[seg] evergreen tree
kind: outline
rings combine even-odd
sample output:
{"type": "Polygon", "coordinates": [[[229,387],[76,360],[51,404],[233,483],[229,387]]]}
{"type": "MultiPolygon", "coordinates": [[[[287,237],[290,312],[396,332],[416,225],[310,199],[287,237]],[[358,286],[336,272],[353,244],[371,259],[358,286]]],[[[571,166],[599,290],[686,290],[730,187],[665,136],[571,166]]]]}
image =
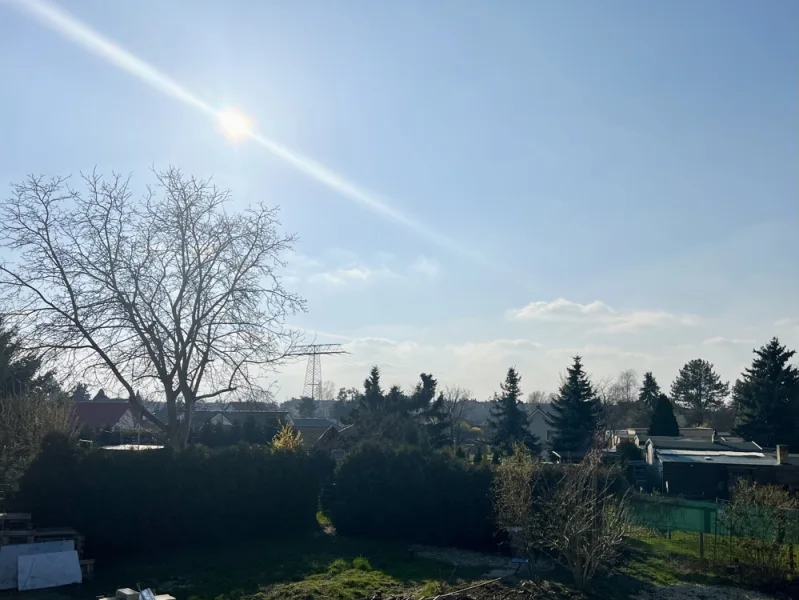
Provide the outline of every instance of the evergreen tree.
{"type": "Polygon", "coordinates": [[[370,375],[364,382],[364,392],[360,399],[360,407],[366,410],[374,412],[382,410],[384,402],[383,392],[380,386],[380,374],[378,366],[373,366],[371,370],[370,375]]]}
{"type": "Polygon", "coordinates": [[[80,381],[73,389],[71,395],[74,402],[86,402],[90,401],[91,397],[88,391],[88,385],[80,381]]]}
{"type": "Polygon", "coordinates": [[[355,388],[347,389],[343,387],[339,389],[333,408],[332,417],[344,423],[350,422],[350,415],[354,409],[358,404],[361,393],[355,388]]]}
{"type": "Polygon", "coordinates": [[[713,364],[702,359],[693,359],[681,368],[677,377],[671,387],[671,396],[674,403],[685,411],[689,424],[702,425],[706,423],[711,411],[722,406],[725,398],[729,392],[729,386],[727,382],[722,382],[719,375],[715,373],[713,364]]]}
{"type": "Polygon", "coordinates": [[[450,441],[448,435],[449,423],[443,394],[441,392],[436,398],[437,382],[430,374],[421,373],[420,379],[409,401],[409,407],[416,415],[432,447],[439,448],[447,445],[450,441]]]}
{"type": "Polygon", "coordinates": [[[298,406],[298,413],[301,418],[311,418],[315,415],[317,408],[317,404],[315,400],[311,397],[302,397],[298,406]]]}
{"type": "Polygon", "coordinates": [[[392,385],[388,392],[385,395],[383,405],[381,411],[387,414],[397,414],[404,413],[410,408],[410,404],[409,400],[398,385],[392,385]]]}
{"type": "Polygon", "coordinates": [[[666,395],[661,393],[659,395],[653,411],[648,431],[648,434],[652,436],[680,436],[679,427],[673,409],[671,402],[666,395]]]}
{"type": "Polygon", "coordinates": [[[547,421],[554,429],[552,440],[552,448],[559,451],[576,452],[583,452],[588,449],[598,426],[598,421],[600,406],[596,392],[583,369],[581,357],[576,356],[572,366],[567,369],[567,375],[560,387],[558,395],[554,398],[551,408],[551,415],[547,417],[547,421]]]}
{"type": "Polygon", "coordinates": [[[6,328],[2,316],[0,316],[0,397],[16,394],[22,394],[31,389],[49,389],[56,386],[51,372],[39,374],[42,363],[41,357],[34,353],[25,351],[18,339],[14,330],[6,328]]]}
{"type": "Polygon", "coordinates": [[[521,378],[512,366],[507,373],[505,382],[500,385],[502,393],[499,397],[495,395],[490,411],[489,427],[491,431],[491,440],[495,449],[494,454],[502,452],[508,455],[512,454],[514,444],[523,443],[533,452],[538,453],[540,449],[540,444],[537,438],[529,430],[528,416],[523,403],[520,387],[521,378]]]}
{"type": "Polygon", "coordinates": [[[659,386],[652,372],[645,372],[643,379],[642,386],[639,392],[638,400],[642,407],[650,411],[654,411],[659,401],[662,394],[659,386]]]}
{"type": "Polygon", "coordinates": [[[789,362],[795,354],[794,350],[789,350],[775,337],[766,345],[754,351],[755,355],[751,366],[745,370],[741,378],[735,384],[733,390],[733,402],[737,409],[737,423],[735,433],[762,446],[773,447],[778,444],[787,444],[791,451],[799,451],[799,370],[789,362]]]}

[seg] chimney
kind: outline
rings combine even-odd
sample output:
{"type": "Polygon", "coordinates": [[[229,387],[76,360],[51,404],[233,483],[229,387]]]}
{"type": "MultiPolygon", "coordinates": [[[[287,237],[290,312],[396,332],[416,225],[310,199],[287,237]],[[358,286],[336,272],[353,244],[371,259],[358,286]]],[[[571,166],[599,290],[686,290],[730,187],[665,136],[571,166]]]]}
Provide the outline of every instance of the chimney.
{"type": "Polygon", "coordinates": [[[776,445],[776,451],[777,463],[782,464],[787,460],[789,456],[788,447],[785,445],[776,445]]]}

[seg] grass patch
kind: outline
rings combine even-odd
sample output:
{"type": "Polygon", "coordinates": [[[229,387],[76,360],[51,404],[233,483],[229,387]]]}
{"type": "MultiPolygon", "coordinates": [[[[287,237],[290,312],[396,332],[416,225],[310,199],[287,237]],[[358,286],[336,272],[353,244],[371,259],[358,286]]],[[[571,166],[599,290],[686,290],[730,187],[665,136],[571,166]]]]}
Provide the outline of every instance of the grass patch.
{"type": "MultiPolygon", "coordinates": [[[[482,578],[485,568],[454,568],[449,564],[411,556],[406,544],[345,538],[320,532],[308,537],[237,544],[136,557],[97,561],[94,580],[81,585],[20,594],[8,593],[2,600],[80,600],[113,593],[119,587],[151,587],[158,593],[169,593],[182,600],[360,600],[381,592],[386,596],[397,595],[434,596],[446,590],[458,589],[482,578]]],[[[627,561],[614,575],[595,581],[592,597],[621,600],[646,588],[683,582],[730,585],[731,581],[699,567],[696,535],[674,532],[671,539],[641,528],[628,542],[627,561]]],[[[561,568],[545,575],[546,579],[571,586],[572,576],[561,568]]]]}
{"type": "Polygon", "coordinates": [[[97,559],[94,580],[78,585],[22,594],[12,593],[4,596],[3,600],[80,600],[114,593],[119,587],[151,587],[158,593],[170,593],[180,600],[357,600],[379,592],[387,595],[413,592],[420,588],[439,589],[448,582],[454,585],[479,578],[484,569],[454,569],[450,565],[427,559],[411,558],[406,544],[352,539],[318,533],[304,538],[240,544],[110,560],[97,559]]]}

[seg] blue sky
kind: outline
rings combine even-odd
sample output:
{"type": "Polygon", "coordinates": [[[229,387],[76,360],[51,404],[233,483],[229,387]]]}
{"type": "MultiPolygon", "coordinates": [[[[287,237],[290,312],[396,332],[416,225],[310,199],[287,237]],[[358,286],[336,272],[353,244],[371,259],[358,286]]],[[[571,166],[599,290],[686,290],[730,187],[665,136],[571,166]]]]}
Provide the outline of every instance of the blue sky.
{"type": "MultiPolygon", "coordinates": [[[[71,1],[59,7],[218,109],[234,107],[251,118],[258,133],[320,163],[402,216],[395,220],[352,200],[250,141],[230,142],[212,118],[81,47],[36,17],[47,4],[12,0],[0,4],[0,182],[19,181],[26,173],[67,174],[93,168],[132,172],[137,182],[147,182],[149,166],[175,165],[231,188],[238,206],[261,200],[281,206],[283,226],[301,236],[286,272],[287,284],[307,298],[309,311],[292,320],[320,342],[345,342],[351,354],[324,362],[324,376],[340,385],[359,385],[372,363],[383,365],[386,382],[408,385],[424,370],[487,398],[511,364],[522,372],[524,390],[553,390],[573,354],[583,354],[588,370],[598,379],[628,368],[652,370],[665,387],[683,363],[698,356],[713,361],[725,379],[734,380],[754,348],[775,335],[799,347],[799,63],[799,4],[787,0],[759,3],[732,0],[676,3],[606,2],[367,1],[229,2],[190,0],[71,1]]],[[[300,393],[305,365],[295,363],[273,377],[281,398],[300,393]]]]}

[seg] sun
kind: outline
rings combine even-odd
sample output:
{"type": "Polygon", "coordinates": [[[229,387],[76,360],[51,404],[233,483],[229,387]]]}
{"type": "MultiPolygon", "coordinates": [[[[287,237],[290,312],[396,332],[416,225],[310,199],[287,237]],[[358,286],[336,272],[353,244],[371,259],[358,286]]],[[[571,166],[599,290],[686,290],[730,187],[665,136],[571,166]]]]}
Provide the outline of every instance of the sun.
{"type": "Polygon", "coordinates": [[[251,131],[251,124],[249,119],[236,110],[230,109],[219,112],[218,117],[220,126],[224,133],[232,139],[238,139],[248,135],[251,131]]]}

